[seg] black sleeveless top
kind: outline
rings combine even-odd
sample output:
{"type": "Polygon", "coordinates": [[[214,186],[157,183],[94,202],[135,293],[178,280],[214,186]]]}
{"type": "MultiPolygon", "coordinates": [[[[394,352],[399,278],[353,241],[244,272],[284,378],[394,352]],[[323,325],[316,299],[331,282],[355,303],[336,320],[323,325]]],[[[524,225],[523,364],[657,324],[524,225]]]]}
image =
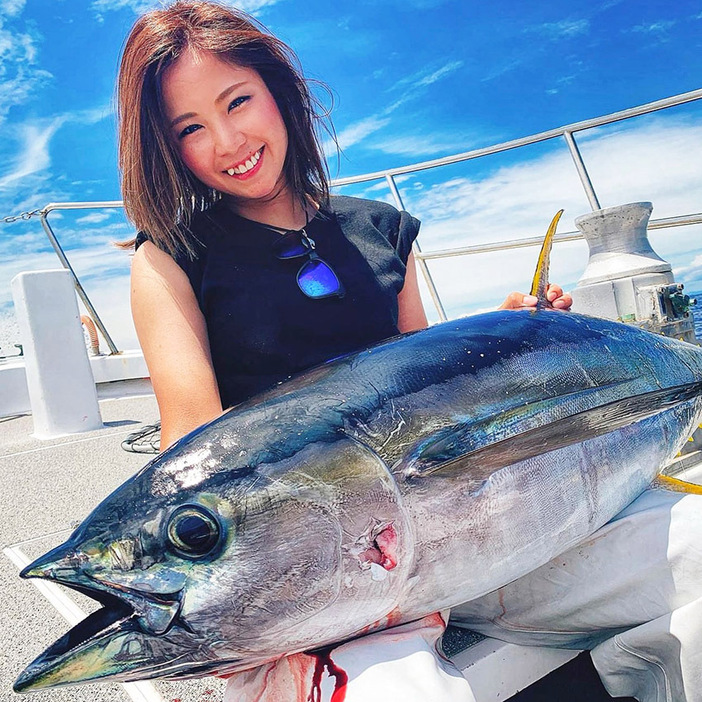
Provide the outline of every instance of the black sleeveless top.
{"type": "MultiPolygon", "coordinates": [[[[398,310],[397,297],[404,284],[405,266],[420,223],[408,214],[381,202],[336,196],[306,225],[307,234],[315,241],[317,253],[332,267],[345,288],[344,298],[309,299],[298,289],[296,273],[307,258],[279,260],[271,250],[281,234],[233,213],[221,202],[194,216],[190,229],[197,241],[195,260],[181,254],[174,258],[188,276],[206,321],[214,368],[224,408],[232,406],[298,372],[398,334],[398,310]]],[[[141,233],[137,238],[137,246],[148,237],[141,233]]]]}

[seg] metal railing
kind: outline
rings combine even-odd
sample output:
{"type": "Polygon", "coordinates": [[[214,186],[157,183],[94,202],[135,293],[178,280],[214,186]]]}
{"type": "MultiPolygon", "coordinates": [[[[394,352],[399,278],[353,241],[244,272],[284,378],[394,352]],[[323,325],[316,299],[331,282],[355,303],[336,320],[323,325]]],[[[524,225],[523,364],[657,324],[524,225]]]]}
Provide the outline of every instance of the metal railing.
{"type": "MultiPolygon", "coordinates": [[[[702,88],[600,117],[574,123],[521,138],[441,158],[357,176],[337,179],[331,182],[332,187],[337,187],[381,180],[386,182],[396,206],[400,209],[405,209],[395,178],[399,176],[476,159],[555,139],[562,138],[565,142],[592,210],[600,209],[600,204],[575,138],[575,133],[618,122],[702,99],[702,88]]],[[[541,244],[543,237],[539,236],[508,241],[424,252],[416,241],[414,247],[415,258],[424,278],[441,322],[448,319],[426,261],[457,256],[480,254],[541,244]]],[[[56,210],[121,208],[124,204],[120,201],[101,202],[50,203],[39,211],[43,228],[63,265],[71,273],[79,295],[106,341],[112,354],[119,352],[89,299],[57,239],[48,221],[48,215],[56,210]]],[[[649,230],[702,223],[702,212],[649,221],[649,230]]],[[[581,239],[582,235],[576,230],[555,235],[555,241],[560,242],[581,239]]]]}

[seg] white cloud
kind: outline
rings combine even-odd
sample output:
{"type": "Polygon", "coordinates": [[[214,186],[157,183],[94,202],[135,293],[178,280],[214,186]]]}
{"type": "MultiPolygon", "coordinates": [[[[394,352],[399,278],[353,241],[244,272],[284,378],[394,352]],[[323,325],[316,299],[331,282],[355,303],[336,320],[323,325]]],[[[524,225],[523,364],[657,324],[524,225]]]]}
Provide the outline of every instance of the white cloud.
{"type": "Polygon", "coordinates": [[[0,15],[11,17],[16,17],[22,12],[26,3],[25,0],[3,0],[0,3],[0,15]]]}
{"type": "Polygon", "coordinates": [[[427,68],[398,80],[389,90],[394,90],[407,88],[404,94],[397,100],[389,105],[383,110],[382,114],[386,115],[390,114],[409,101],[424,93],[426,88],[431,85],[453,73],[459,69],[464,65],[462,61],[450,61],[437,69],[427,68]]]}
{"type": "Polygon", "coordinates": [[[425,68],[409,76],[404,77],[396,82],[389,90],[394,90],[399,88],[403,88],[408,85],[413,88],[431,85],[447,75],[459,69],[464,65],[463,61],[450,61],[437,69],[425,68]]]}
{"type": "MultiPolygon", "coordinates": [[[[463,66],[463,61],[451,61],[438,68],[425,69],[403,78],[395,83],[390,90],[405,89],[404,94],[398,99],[388,105],[377,114],[365,118],[346,127],[337,133],[337,140],[342,150],[360,142],[369,136],[381,130],[391,122],[390,115],[406,103],[424,93],[429,86],[451,74],[463,66]]],[[[387,149],[383,149],[386,153],[417,154],[417,151],[401,150],[402,138],[398,137],[394,142],[395,151],[391,150],[393,146],[393,140],[384,142],[388,145],[387,149]]],[[[324,152],[328,157],[335,154],[335,146],[330,140],[324,143],[324,152]]]]}
{"type": "Polygon", "coordinates": [[[52,120],[47,125],[31,124],[25,124],[19,128],[22,139],[22,146],[17,159],[12,168],[11,172],[0,178],[0,189],[5,188],[10,185],[14,187],[17,181],[31,174],[47,169],[50,165],[49,143],[56,131],[64,123],[64,118],[60,117],[52,120]]]}
{"type": "Polygon", "coordinates": [[[660,21],[648,24],[642,24],[632,27],[631,31],[638,33],[651,34],[665,34],[677,23],[674,19],[669,21],[660,21]]]}
{"type": "Polygon", "coordinates": [[[89,125],[96,124],[114,113],[114,108],[109,104],[92,108],[88,108],[71,112],[65,113],[61,116],[64,122],[70,122],[89,125]]]}
{"type": "Polygon", "coordinates": [[[95,212],[79,218],[76,221],[77,224],[96,224],[101,223],[107,220],[111,217],[110,213],[104,212],[95,212]]]}
{"type": "MultiPolygon", "coordinates": [[[[21,29],[14,23],[9,28],[4,17],[0,16],[0,124],[4,121],[13,106],[23,104],[52,78],[51,74],[36,65],[38,44],[43,38],[33,30],[21,29]]],[[[2,7],[5,14],[13,19],[23,9],[20,3],[13,1],[2,7]]]]}
{"type": "Polygon", "coordinates": [[[486,82],[497,78],[514,70],[525,63],[524,57],[520,56],[515,58],[506,60],[502,63],[495,63],[492,68],[486,71],[482,77],[480,78],[481,82],[486,82]]]}
{"type": "MultiPolygon", "coordinates": [[[[378,131],[390,123],[390,119],[377,116],[371,116],[348,126],[337,133],[337,142],[342,150],[346,149],[358,143],[371,134],[378,131]]],[[[330,140],[324,143],[324,150],[327,155],[331,155],[335,153],[336,145],[330,140]]]]}
{"type": "Polygon", "coordinates": [[[110,114],[110,107],[101,107],[74,111],[58,115],[49,120],[34,120],[19,124],[13,125],[12,134],[16,139],[15,144],[8,138],[3,145],[3,169],[9,171],[0,176],[0,205],[4,211],[21,211],[25,209],[33,209],[50,201],[62,200],[67,197],[55,179],[51,179],[51,142],[57,131],[65,124],[93,125],[110,114]]]}
{"type": "Polygon", "coordinates": [[[674,269],[674,273],[677,279],[684,279],[686,278],[694,280],[702,280],[702,254],[697,254],[689,264],[680,266],[674,269]]]}
{"type": "Polygon", "coordinates": [[[438,135],[419,136],[415,135],[397,136],[385,139],[373,144],[372,148],[387,154],[400,155],[416,158],[427,156],[433,156],[437,157],[443,153],[455,153],[457,149],[468,142],[467,135],[447,134],[445,130],[438,135]]]}
{"type": "Polygon", "coordinates": [[[544,23],[536,27],[530,29],[546,35],[555,40],[565,37],[570,37],[577,36],[588,33],[590,28],[590,21],[587,19],[579,19],[577,20],[565,20],[549,23],[544,23]]]}
{"type": "MultiPolygon", "coordinates": [[[[589,209],[567,150],[563,147],[527,161],[499,168],[483,177],[458,176],[444,182],[436,182],[441,171],[428,171],[431,184],[422,190],[400,187],[406,208],[423,221],[420,242],[424,252],[543,235],[553,213],[561,207],[567,209],[559,231],[574,231],[573,219],[589,209]]],[[[690,145],[702,144],[702,125],[677,119],[652,119],[636,127],[616,127],[597,131],[587,138],[580,138],[581,150],[603,207],[643,200],[654,201],[654,218],[700,212],[699,192],[702,182],[702,160],[698,151],[690,145]]],[[[532,247],[505,252],[465,256],[428,262],[437,279],[439,291],[451,316],[498,303],[511,289],[524,290],[530,281],[537,250],[532,247]]],[[[692,284],[702,279],[702,268],[698,259],[686,267],[685,263],[702,250],[699,228],[674,229],[665,235],[655,232],[651,237],[657,251],[674,265],[685,283],[692,284]]],[[[557,245],[553,251],[552,280],[571,287],[581,275],[587,260],[587,248],[583,241],[557,245]]]]}

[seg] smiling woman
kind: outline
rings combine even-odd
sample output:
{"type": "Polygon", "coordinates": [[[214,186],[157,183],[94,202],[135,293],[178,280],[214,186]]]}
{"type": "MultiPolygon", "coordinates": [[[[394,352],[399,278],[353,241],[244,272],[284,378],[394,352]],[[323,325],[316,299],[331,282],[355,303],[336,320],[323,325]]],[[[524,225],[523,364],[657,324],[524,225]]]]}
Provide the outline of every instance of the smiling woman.
{"type": "MultiPolygon", "coordinates": [[[[206,163],[202,136],[193,133],[202,129],[209,134],[204,139],[211,149],[232,148],[233,140],[243,137],[248,145],[262,127],[275,126],[270,138],[282,140],[267,160],[278,159],[271,169],[279,168],[288,189],[318,202],[327,201],[329,194],[327,176],[315,127],[322,122],[320,107],[297,67],[297,58],[288,47],[261,28],[252,18],[208,3],[181,3],[166,11],[150,13],[137,20],[125,47],[118,82],[120,128],[119,159],[126,212],[140,230],[146,231],[171,254],[180,248],[192,252],[192,242],[175,224],[188,225],[194,212],[206,208],[220,198],[219,188],[230,181],[201,177],[200,165],[206,171],[214,168],[218,175],[232,169],[240,170],[261,148],[248,152],[234,144],[237,154],[225,154],[230,160],[206,163]],[[277,124],[251,126],[251,122],[265,114],[277,124]]],[[[211,152],[210,159],[223,154],[211,152]]]]}

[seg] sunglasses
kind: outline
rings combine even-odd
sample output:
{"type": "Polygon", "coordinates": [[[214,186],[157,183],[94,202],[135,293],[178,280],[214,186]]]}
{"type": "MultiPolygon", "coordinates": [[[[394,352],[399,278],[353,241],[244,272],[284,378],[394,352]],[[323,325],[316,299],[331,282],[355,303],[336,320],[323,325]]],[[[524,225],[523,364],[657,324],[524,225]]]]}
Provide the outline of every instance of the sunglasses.
{"type": "Polygon", "coordinates": [[[284,234],[274,244],[273,251],[277,258],[283,260],[307,257],[297,273],[297,283],[300,290],[308,297],[314,299],[321,299],[334,296],[343,297],[345,291],[342,284],[329,264],[318,256],[314,240],[309,237],[304,228],[298,231],[289,231],[284,234]]]}

